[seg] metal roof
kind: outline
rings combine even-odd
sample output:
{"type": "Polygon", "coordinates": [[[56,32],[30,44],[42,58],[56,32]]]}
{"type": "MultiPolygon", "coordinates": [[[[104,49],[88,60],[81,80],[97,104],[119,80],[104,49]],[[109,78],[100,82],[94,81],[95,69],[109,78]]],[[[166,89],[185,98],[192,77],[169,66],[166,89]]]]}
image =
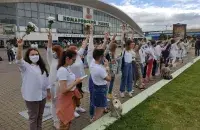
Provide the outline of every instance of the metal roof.
{"type": "Polygon", "coordinates": [[[125,13],[119,9],[111,5],[98,0],[0,0],[0,3],[5,3],[12,2],[16,3],[17,2],[40,2],[57,3],[62,3],[64,4],[65,2],[68,3],[76,4],[86,6],[100,10],[112,15],[117,18],[129,25],[130,25],[131,28],[134,29],[135,32],[142,36],[143,36],[143,33],[140,27],[136,24],[132,18],[131,18],[125,13]]]}

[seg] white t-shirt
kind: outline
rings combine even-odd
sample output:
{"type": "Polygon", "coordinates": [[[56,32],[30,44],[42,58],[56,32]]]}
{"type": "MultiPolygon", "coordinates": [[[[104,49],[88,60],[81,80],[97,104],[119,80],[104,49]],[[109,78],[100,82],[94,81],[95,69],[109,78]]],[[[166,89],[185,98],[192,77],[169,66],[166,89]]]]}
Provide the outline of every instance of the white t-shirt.
{"type": "MultiPolygon", "coordinates": [[[[59,81],[65,80],[67,82],[67,86],[74,82],[75,80],[75,74],[73,73],[72,72],[69,67],[64,68],[66,67],[60,67],[57,72],[57,77],[59,81]]],[[[70,90],[71,91],[73,91],[77,88],[75,87],[70,90]]]]}
{"type": "Polygon", "coordinates": [[[75,63],[70,66],[71,71],[75,74],[76,78],[79,78],[85,75],[84,66],[84,65],[80,56],[83,55],[84,51],[84,49],[82,48],[76,53],[78,53],[76,57],[76,59],[75,63]]]}
{"type": "Polygon", "coordinates": [[[127,63],[131,63],[133,60],[133,55],[132,51],[125,51],[124,57],[124,61],[127,63]]]}
{"type": "Polygon", "coordinates": [[[95,85],[107,85],[107,81],[105,79],[107,76],[108,75],[106,71],[105,67],[99,64],[96,64],[94,60],[92,60],[92,61],[89,68],[90,70],[91,76],[93,81],[95,85]]]}

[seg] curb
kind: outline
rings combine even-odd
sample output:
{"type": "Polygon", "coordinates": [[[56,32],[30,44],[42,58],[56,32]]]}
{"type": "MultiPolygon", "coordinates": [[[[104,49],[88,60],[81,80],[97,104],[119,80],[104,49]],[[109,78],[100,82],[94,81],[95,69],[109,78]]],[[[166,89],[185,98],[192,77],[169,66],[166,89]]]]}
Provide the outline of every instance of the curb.
{"type": "MultiPolygon", "coordinates": [[[[172,80],[161,80],[151,86],[137,95],[132,98],[128,100],[124,103],[122,105],[123,108],[122,115],[124,115],[134,108],[135,107],[157,91],[170,82],[191,66],[195,63],[200,59],[200,56],[194,59],[190,62],[189,62],[185,65],[176,71],[172,74],[173,78],[172,80]]],[[[103,130],[107,127],[113,123],[117,120],[117,118],[111,117],[110,118],[110,113],[109,113],[105,115],[98,120],[84,128],[83,130],[103,130]]]]}

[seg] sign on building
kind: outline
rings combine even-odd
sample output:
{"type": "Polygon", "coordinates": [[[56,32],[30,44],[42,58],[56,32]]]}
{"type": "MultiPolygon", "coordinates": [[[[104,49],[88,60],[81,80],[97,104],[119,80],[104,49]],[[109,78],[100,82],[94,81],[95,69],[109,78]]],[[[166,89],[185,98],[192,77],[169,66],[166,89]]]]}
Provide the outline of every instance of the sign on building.
{"type": "Polygon", "coordinates": [[[89,19],[78,18],[69,16],[66,16],[58,14],[58,21],[63,22],[77,23],[82,24],[87,24],[85,23],[93,24],[97,26],[111,27],[109,26],[111,26],[111,23],[101,21],[97,21],[89,19]]]}

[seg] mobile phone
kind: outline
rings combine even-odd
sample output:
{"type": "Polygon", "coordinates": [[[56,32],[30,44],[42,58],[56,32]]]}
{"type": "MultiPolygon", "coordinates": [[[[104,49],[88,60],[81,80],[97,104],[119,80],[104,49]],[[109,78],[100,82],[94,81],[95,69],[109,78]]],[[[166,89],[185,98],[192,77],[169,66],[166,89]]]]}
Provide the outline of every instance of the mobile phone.
{"type": "Polygon", "coordinates": [[[81,79],[84,79],[88,77],[88,75],[84,75],[86,76],[81,77],[81,79]]]}

